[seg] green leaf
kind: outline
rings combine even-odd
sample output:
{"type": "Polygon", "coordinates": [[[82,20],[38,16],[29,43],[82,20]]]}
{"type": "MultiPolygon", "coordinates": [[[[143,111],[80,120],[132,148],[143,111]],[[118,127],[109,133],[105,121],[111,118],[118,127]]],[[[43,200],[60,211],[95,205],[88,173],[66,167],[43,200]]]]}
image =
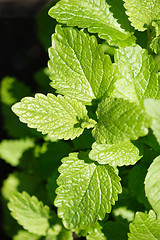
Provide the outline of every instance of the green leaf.
{"type": "Polygon", "coordinates": [[[73,139],[77,137],[83,133],[84,128],[82,127],[82,123],[87,122],[87,128],[94,126],[95,122],[94,120],[88,118],[87,113],[85,106],[75,100],[68,97],[63,97],[59,95],[57,97],[53,94],[49,94],[46,96],[42,94],[35,94],[35,98],[29,97],[24,98],[18,103],[12,106],[12,109],[15,114],[19,116],[20,120],[25,123],[28,123],[28,127],[35,128],[40,131],[44,134],[48,133],[50,136],[54,136],[60,139],[64,139],[66,140],[70,138],[73,139]]]}
{"type": "Polygon", "coordinates": [[[106,213],[111,211],[111,204],[113,205],[118,198],[118,193],[121,193],[120,179],[117,174],[115,169],[108,165],[98,165],[93,162],[87,157],[86,153],[81,154],[75,153],[71,153],[70,155],[62,160],[63,164],[59,169],[60,175],[57,182],[59,186],[56,191],[57,195],[55,200],[55,204],[58,208],[58,213],[59,217],[63,219],[63,223],[66,228],[74,230],[78,228],[80,229],[84,229],[94,223],[99,219],[102,220],[105,216],[106,213]]]}
{"type": "Polygon", "coordinates": [[[19,180],[15,173],[10,173],[12,174],[9,174],[7,178],[3,181],[3,185],[1,189],[1,191],[3,198],[7,199],[5,200],[9,200],[9,199],[14,192],[17,192],[17,188],[19,184],[19,180]]]}
{"type": "Polygon", "coordinates": [[[24,83],[19,81],[15,78],[13,77],[7,76],[2,79],[0,88],[1,102],[9,106],[10,106],[21,99],[23,97],[29,94],[30,94],[30,89],[24,83]]]}
{"type": "Polygon", "coordinates": [[[81,1],[75,0],[60,0],[55,6],[50,9],[49,14],[51,17],[55,18],[58,22],[67,24],[67,26],[77,26],[81,28],[88,28],[88,31],[92,33],[98,33],[99,37],[108,41],[109,44],[114,45],[122,46],[122,47],[133,44],[136,38],[132,37],[133,32],[130,28],[130,31],[126,31],[118,22],[114,17],[112,12],[110,10],[110,5],[107,4],[105,0],[79,0],[81,1]]]}
{"type": "Polygon", "coordinates": [[[148,214],[140,212],[137,212],[135,216],[134,223],[132,223],[129,225],[130,233],[128,233],[129,238],[127,239],[132,240],[160,240],[160,221],[158,221],[157,222],[155,213],[151,210],[148,214]]]}
{"type": "Polygon", "coordinates": [[[100,144],[94,143],[92,146],[92,150],[90,151],[89,156],[92,160],[96,161],[100,164],[108,164],[114,167],[116,166],[133,165],[142,157],[138,148],[133,144],[129,141],[126,141],[122,142],[114,144],[100,144]]]}
{"type": "Polygon", "coordinates": [[[151,24],[153,20],[159,20],[160,18],[160,4],[159,0],[124,0],[125,4],[124,5],[127,11],[126,10],[126,14],[129,16],[129,20],[131,21],[132,26],[136,29],[140,31],[145,31],[150,24],[151,24]]]}
{"type": "Polygon", "coordinates": [[[152,26],[153,26],[155,30],[156,36],[159,36],[160,34],[160,20],[157,20],[152,22],[152,26]]]}
{"type": "Polygon", "coordinates": [[[99,104],[97,112],[98,122],[95,126],[92,133],[95,138],[97,143],[105,143],[109,144],[124,141],[131,139],[131,140],[135,140],[142,136],[146,135],[148,132],[148,126],[149,128],[151,122],[149,117],[147,116],[142,107],[139,106],[133,102],[130,102],[127,100],[119,98],[106,98],[99,104]]]}
{"type": "Polygon", "coordinates": [[[72,232],[71,231],[67,231],[67,230],[63,228],[60,234],[57,236],[57,240],[73,240],[72,232]]]}
{"type": "Polygon", "coordinates": [[[114,85],[115,85],[115,89],[110,96],[123,98],[135,101],[135,102],[139,102],[146,98],[150,97],[152,98],[156,98],[159,92],[158,69],[151,55],[148,55],[148,51],[141,48],[138,44],[133,46],[124,48],[119,48],[116,52],[115,57],[115,61],[117,65],[117,80],[114,85]]]}
{"type": "Polygon", "coordinates": [[[160,100],[158,99],[146,99],[144,100],[144,104],[147,114],[152,118],[151,129],[152,129],[154,134],[156,137],[159,144],[160,144],[160,100]]]}
{"type": "Polygon", "coordinates": [[[152,51],[156,54],[159,54],[160,52],[160,36],[158,36],[154,38],[151,42],[150,47],[152,51]]]}
{"type": "Polygon", "coordinates": [[[97,221],[92,228],[91,226],[89,232],[88,230],[88,235],[86,237],[87,240],[98,240],[96,239],[101,240],[105,240],[109,239],[107,238],[106,237],[102,231],[102,229],[101,231],[102,227],[97,221]]]}
{"type": "MultiPolygon", "coordinates": [[[[48,201],[46,189],[44,187],[44,182],[42,182],[37,176],[33,169],[32,172],[34,173],[31,173],[19,171],[14,172],[8,175],[8,177],[3,181],[3,185],[1,190],[2,192],[2,196],[8,201],[12,195],[13,194],[17,192],[20,192],[25,191],[31,195],[35,195],[40,199],[46,203],[50,202],[48,201]]],[[[30,170],[29,170],[30,172],[32,171],[30,170]]]]}
{"type": "MultiPolygon", "coordinates": [[[[134,217],[134,211],[129,209],[128,210],[128,206],[122,206],[118,207],[116,206],[112,212],[114,219],[115,217],[117,221],[118,220],[120,219],[120,222],[123,218],[123,220],[127,220],[127,222],[129,222],[133,221],[134,217]]],[[[128,200],[127,201],[130,199],[126,199],[124,201],[128,200]]],[[[123,199],[122,195],[121,196],[123,199]]],[[[132,204],[131,202],[130,204],[132,204]]],[[[126,230],[125,232],[127,232],[126,230]]],[[[133,200],[134,202],[134,199],[133,200]]]]}
{"type": "Polygon", "coordinates": [[[12,139],[7,140],[3,140],[0,144],[0,157],[8,163],[12,165],[13,166],[17,166],[20,162],[20,160],[24,152],[29,149],[34,147],[35,144],[33,139],[25,138],[27,139],[23,139],[11,140],[12,139]]]}
{"type": "Polygon", "coordinates": [[[40,236],[33,234],[29,232],[23,230],[19,230],[17,234],[17,236],[16,234],[13,238],[13,240],[39,240],[40,238],[40,236]]]}
{"type": "Polygon", "coordinates": [[[14,193],[10,199],[10,202],[8,203],[8,207],[11,212],[11,215],[17,220],[19,224],[23,226],[24,228],[25,229],[34,234],[42,235],[46,235],[46,233],[49,227],[49,207],[47,206],[43,206],[43,203],[41,202],[34,196],[31,197],[28,193],[24,192],[20,193],[16,192],[18,193],[14,193]]]}
{"type": "Polygon", "coordinates": [[[56,224],[55,225],[52,229],[49,229],[48,233],[45,239],[46,240],[73,240],[72,232],[65,229],[62,225],[56,224]]]}
{"type": "Polygon", "coordinates": [[[49,55],[51,60],[49,62],[50,72],[51,70],[50,79],[52,80],[51,85],[53,88],[57,89],[57,92],[67,96],[73,97],[85,103],[90,104],[93,99],[97,99],[102,98],[105,93],[110,90],[111,84],[112,86],[113,76],[112,63],[109,56],[104,54],[101,45],[98,45],[95,36],[90,36],[82,31],[79,31],[75,29],[58,25],[57,25],[56,29],[56,33],[52,37],[52,46],[49,50],[49,55]]]}
{"type": "Polygon", "coordinates": [[[148,199],[149,202],[154,210],[158,216],[158,219],[160,219],[160,156],[156,157],[153,162],[150,166],[148,170],[148,172],[145,179],[145,189],[146,195],[148,199]]]}

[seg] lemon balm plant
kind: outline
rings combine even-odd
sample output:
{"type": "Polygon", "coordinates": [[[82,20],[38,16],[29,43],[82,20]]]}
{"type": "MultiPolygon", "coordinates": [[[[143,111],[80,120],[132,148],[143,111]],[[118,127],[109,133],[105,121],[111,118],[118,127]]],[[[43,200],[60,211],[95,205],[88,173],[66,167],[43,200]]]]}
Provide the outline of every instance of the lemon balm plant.
{"type": "MultiPolygon", "coordinates": [[[[35,196],[31,196],[26,192],[17,192],[11,195],[8,206],[12,215],[26,231],[19,232],[15,239],[25,238],[30,239],[66,239],[70,240],[82,236],[88,240],[100,239],[104,240],[125,239],[135,240],[148,239],[160,239],[160,145],[160,90],[158,56],[160,49],[160,0],[123,0],[62,0],[50,9],[49,14],[52,18],[56,19],[58,23],[52,36],[52,45],[49,49],[49,64],[51,86],[56,90],[55,94],[49,93],[45,95],[38,93],[33,97],[26,97],[11,107],[13,111],[23,123],[27,123],[28,127],[35,128],[43,134],[47,134],[47,138],[55,140],[55,146],[60,146],[59,151],[63,152],[64,140],[71,145],[71,152],[62,158],[62,163],[58,170],[56,196],[52,204],[45,205],[35,196]],[[82,138],[82,146],[85,140],[85,147],[72,147],[77,138],[82,138]],[[92,134],[88,139],[87,132],[92,134]],[[54,206],[58,210],[56,215],[54,206]]],[[[50,182],[49,188],[50,194],[55,188],[50,182]]]]}

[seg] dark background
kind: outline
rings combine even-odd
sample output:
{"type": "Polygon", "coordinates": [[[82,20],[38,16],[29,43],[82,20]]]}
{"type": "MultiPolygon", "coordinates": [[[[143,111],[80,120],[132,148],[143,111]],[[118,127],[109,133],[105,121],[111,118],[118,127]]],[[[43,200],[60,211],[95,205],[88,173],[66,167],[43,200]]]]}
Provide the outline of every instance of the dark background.
{"type": "Polygon", "coordinates": [[[36,33],[36,19],[38,15],[44,7],[51,0],[29,0],[25,1],[19,0],[0,0],[0,79],[5,76],[8,75],[14,76],[22,80],[31,81],[32,73],[46,64],[47,56],[47,52],[43,48],[40,43],[36,33]]]}
{"type": "MultiPolygon", "coordinates": [[[[12,76],[29,85],[36,91],[36,86],[33,80],[34,73],[43,67],[47,66],[48,54],[40,42],[39,38],[37,35],[37,18],[40,13],[44,8],[52,0],[25,0],[27,1],[19,0],[0,0],[0,79],[6,76],[12,76]]],[[[8,173],[12,171],[12,167],[11,167],[2,160],[0,160],[0,188],[2,185],[2,181],[7,177],[8,173]]],[[[7,138],[6,134],[3,129],[3,120],[1,114],[0,117],[1,121],[0,136],[1,140],[7,138]]],[[[5,240],[9,239],[5,235],[1,226],[0,231],[1,239],[5,240]]],[[[0,225],[2,226],[2,214],[0,208],[0,225]]]]}

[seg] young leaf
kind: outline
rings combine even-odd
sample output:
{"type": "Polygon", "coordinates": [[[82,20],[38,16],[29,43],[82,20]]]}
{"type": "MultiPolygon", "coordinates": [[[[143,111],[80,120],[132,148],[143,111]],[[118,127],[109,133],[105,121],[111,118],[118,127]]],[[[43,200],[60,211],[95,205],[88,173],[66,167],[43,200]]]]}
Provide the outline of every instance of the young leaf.
{"type": "Polygon", "coordinates": [[[31,92],[28,86],[27,86],[22,82],[18,81],[16,78],[7,76],[1,80],[0,92],[1,98],[1,102],[9,106],[10,106],[16,102],[18,101],[25,96],[29,94],[31,94],[31,92]]]}
{"type": "Polygon", "coordinates": [[[156,54],[160,53],[160,36],[156,37],[151,41],[150,47],[152,51],[156,54]]]}
{"type": "Polygon", "coordinates": [[[153,162],[150,166],[148,170],[148,172],[145,179],[145,189],[146,195],[148,199],[149,202],[154,210],[158,216],[159,220],[160,218],[160,183],[160,156],[156,157],[153,162]]]}
{"type": "Polygon", "coordinates": [[[156,220],[156,216],[154,212],[151,210],[148,214],[140,212],[137,212],[135,216],[134,223],[132,223],[129,225],[130,233],[128,233],[129,240],[159,240],[160,238],[160,230],[159,232],[160,226],[160,221],[156,220]]]}
{"type": "Polygon", "coordinates": [[[17,166],[19,163],[22,156],[25,151],[29,149],[34,147],[34,143],[33,139],[29,139],[29,138],[27,139],[7,140],[3,140],[0,144],[0,157],[5,160],[5,161],[13,166],[17,166]]]}
{"type": "Polygon", "coordinates": [[[85,106],[75,100],[68,97],[56,96],[52,94],[49,94],[46,96],[42,94],[35,94],[35,98],[29,97],[24,98],[18,103],[12,106],[12,109],[15,114],[19,116],[21,122],[28,123],[28,126],[32,128],[36,128],[44,134],[48,133],[50,136],[54,136],[60,139],[64,139],[66,140],[70,138],[73,139],[77,137],[83,133],[83,129],[82,124],[86,121],[86,128],[94,127],[95,121],[88,118],[87,113],[85,106]]]}
{"type": "MultiPolygon", "coordinates": [[[[120,204],[120,202],[118,203],[119,207],[115,207],[113,211],[112,212],[114,219],[115,217],[118,222],[120,220],[121,222],[122,219],[128,221],[126,222],[130,222],[133,221],[134,217],[134,211],[130,209],[128,209],[128,206],[122,206],[122,201],[120,204]]],[[[129,198],[127,199],[125,195],[124,197],[122,192],[121,199],[123,199],[123,205],[126,200],[128,201],[130,200],[129,198]]],[[[133,204],[131,203],[135,201],[134,200],[134,199],[133,198],[132,202],[131,201],[129,205],[133,204]]],[[[128,194],[130,194],[129,191],[128,194]]],[[[131,195],[130,198],[132,198],[131,195]]]]}
{"type": "Polygon", "coordinates": [[[9,174],[7,178],[3,181],[3,184],[1,189],[1,193],[4,199],[6,199],[8,201],[13,193],[16,192],[17,192],[18,185],[20,184],[19,180],[16,173],[12,173],[10,174],[9,174]]]}
{"type": "Polygon", "coordinates": [[[101,228],[102,230],[102,226],[97,222],[98,223],[94,224],[94,226],[90,228],[89,232],[88,230],[88,235],[86,237],[87,240],[98,240],[96,239],[101,240],[105,240],[109,239],[107,238],[106,237],[102,231],[101,228]]]}
{"type": "Polygon", "coordinates": [[[154,61],[152,56],[148,55],[148,51],[141,48],[138,44],[133,46],[124,48],[119,48],[116,52],[115,57],[115,61],[118,67],[117,80],[115,83],[115,88],[111,94],[111,96],[116,97],[120,97],[139,102],[148,97],[156,98],[159,92],[158,69],[154,61]]]}
{"type": "Polygon", "coordinates": [[[31,196],[25,192],[21,193],[16,192],[18,193],[14,193],[10,199],[10,202],[8,203],[8,207],[11,212],[11,215],[17,220],[19,224],[23,226],[24,228],[25,229],[34,234],[42,235],[46,235],[46,233],[49,227],[49,221],[48,221],[50,217],[49,214],[49,207],[47,206],[43,206],[43,203],[38,200],[35,196],[31,196]]]}
{"type": "Polygon", "coordinates": [[[40,238],[40,236],[38,235],[33,234],[24,230],[19,230],[17,234],[17,236],[16,234],[13,238],[13,240],[39,240],[40,238]]]}
{"type": "Polygon", "coordinates": [[[126,10],[126,14],[129,16],[129,20],[131,21],[132,26],[140,31],[145,31],[150,24],[151,24],[153,20],[159,20],[160,18],[160,4],[159,0],[135,0],[124,0],[125,4],[124,5],[127,11],[126,10]]]}
{"type": "Polygon", "coordinates": [[[113,45],[122,46],[122,47],[130,45],[135,42],[135,38],[131,37],[134,31],[127,31],[121,27],[117,20],[113,17],[113,13],[110,10],[110,5],[107,4],[105,0],[60,0],[55,6],[50,9],[49,14],[51,17],[55,18],[58,22],[67,24],[67,26],[77,26],[81,28],[88,28],[88,31],[92,33],[98,33],[99,37],[108,41],[109,44],[113,45]]]}
{"type": "Polygon", "coordinates": [[[129,140],[129,139],[134,140],[138,139],[138,137],[146,135],[148,132],[148,128],[150,125],[150,118],[147,116],[142,107],[139,106],[133,102],[130,102],[127,100],[119,98],[106,98],[99,104],[97,112],[98,122],[93,130],[93,135],[95,138],[97,143],[109,143],[107,144],[114,143],[129,140]]]}
{"type": "Polygon", "coordinates": [[[64,225],[66,228],[74,230],[78,228],[80,229],[84,229],[94,223],[99,219],[102,220],[105,216],[106,213],[111,211],[111,204],[113,205],[118,198],[118,193],[121,193],[120,179],[117,174],[115,169],[108,165],[98,165],[88,159],[88,158],[85,152],[82,156],[78,156],[78,153],[71,153],[70,155],[62,160],[63,163],[59,170],[61,174],[57,181],[59,186],[56,191],[57,195],[55,200],[55,204],[58,208],[58,214],[63,220],[64,225]]]}
{"type": "Polygon", "coordinates": [[[50,78],[52,80],[51,85],[53,88],[57,89],[57,92],[67,96],[73,97],[85,103],[90,104],[93,99],[97,99],[102,98],[105,93],[110,90],[111,85],[113,80],[112,67],[112,63],[109,56],[104,54],[100,45],[98,45],[95,36],[90,36],[82,31],[67,27],[63,27],[58,24],[56,28],[56,33],[52,37],[52,46],[49,50],[50,59],[49,63],[50,71],[51,71],[50,78]]]}
{"type": "Polygon", "coordinates": [[[65,229],[62,225],[63,224],[56,223],[53,227],[49,229],[46,238],[45,236],[45,240],[73,240],[72,232],[65,229]]]}
{"type": "Polygon", "coordinates": [[[119,143],[113,144],[99,144],[95,143],[92,145],[92,149],[89,154],[89,157],[93,160],[97,161],[100,164],[108,164],[114,167],[116,166],[133,165],[142,157],[140,153],[138,148],[133,144],[129,141],[124,141],[119,143]]]}
{"type": "Polygon", "coordinates": [[[151,129],[152,129],[154,134],[156,137],[159,144],[160,144],[160,100],[158,99],[146,99],[144,100],[144,104],[147,114],[152,118],[151,129]]]}
{"type": "Polygon", "coordinates": [[[160,19],[152,22],[152,26],[153,26],[155,30],[156,36],[159,36],[160,34],[160,19]]]}

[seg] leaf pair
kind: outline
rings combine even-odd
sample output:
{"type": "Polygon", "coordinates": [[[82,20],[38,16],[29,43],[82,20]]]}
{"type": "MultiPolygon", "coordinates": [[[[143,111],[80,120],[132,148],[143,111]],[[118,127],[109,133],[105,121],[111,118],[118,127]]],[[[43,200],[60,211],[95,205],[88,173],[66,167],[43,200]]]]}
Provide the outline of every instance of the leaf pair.
{"type": "MultiPolygon", "coordinates": [[[[134,43],[136,38],[132,37],[133,32],[132,28],[128,26],[128,19],[124,16],[117,20],[111,10],[111,6],[104,0],[83,0],[79,1],[75,0],[63,0],[59,2],[54,7],[50,9],[49,13],[51,17],[55,18],[58,22],[63,23],[68,25],[66,26],[77,26],[81,28],[88,28],[88,31],[92,33],[98,33],[99,37],[108,41],[112,45],[117,45],[123,47],[134,43]],[[123,28],[118,21],[119,20],[123,23],[123,28]]],[[[115,8],[116,10],[123,9],[122,1],[121,3],[114,2],[115,8]]]]}
{"type": "MultiPolygon", "coordinates": [[[[51,17],[55,18],[59,22],[67,24],[69,26],[77,26],[83,28],[87,28],[91,32],[98,32],[100,38],[103,38],[108,40],[121,41],[126,39],[134,32],[130,29],[123,29],[121,25],[126,26],[128,25],[127,19],[123,16],[125,20],[125,24],[122,24],[122,16],[118,18],[121,24],[119,24],[113,13],[120,8],[122,12],[123,11],[121,7],[121,1],[118,3],[112,0],[112,4],[116,6],[114,6],[114,12],[112,13],[111,6],[105,0],[89,0],[85,1],[81,0],[82,1],[72,0],[62,0],[52,8],[49,13],[51,17]],[[126,30],[131,30],[127,32],[126,30]]],[[[151,25],[152,21],[160,19],[160,4],[158,0],[153,1],[153,0],[149,1],[143,0],[142,1],[136,0],[137,1],[129,0],[124,0],[125,3],[124,6],[131,22],[132,26],[140,31],[146,30],[147,25],[151,25]]]]}
{"type": "Polygon", "coordinates": [[[19,116],[21,121],[27,123],[31,127],[36,128],[44,134],[48,133],[49,135],[57,137],[59,139],[73,139],[82,134],[84,128],[93,128],[96,123],[93,134],[97,142],[104,143],[104,142],[111,143],[127,140],[134,140],[147,134],[147,129],[149,126],[149,121],[145,115],[143,109],[135,104],[124,99],[116,99],[117,97],[126,98],[129,100],[140,101],[147,96],[157,95],[159,88],[155,66],[151,60],[153,66],[146,75],[146,70],[150,63],[150,58],[144,50],[137,53],[140,49],[136,46],[117,50],[117,55],[121,55],[116,59],[116,65],[112,64],[109,56],[104,54],[101,48],[98,44],[94,36],[90,37],[82,31],[79,32],[72,28],[68,28],[57,26],[56,32],[53,36],[52,46],[50,49],[50,62],[52,85],[60,93],[66,96],[65,97],[48,94],[47,97],[41,94],[36,94],[35,98],[25,98],[19,103],[15,104],[12,108],[15,113],[19,116]],[[113,97],[104,99],[99,105],[97,113],[98,123],[88,117],[86,108],[83,104],[91,104],[94,99],[100,100],[109,95],[113,97]],[[121,91],[123,84],[126,85],[127,96],[121,91]],[[122,70],[123,62],[126,62],[126,68],[122,70]],[[118,75],[114,72],[117,66],[119,70],[118,75]],[[139,67],[137,60],[142,63],[139,67]],[[138,84],[140,78],[144,80],[138,84]],[[129,52],[134,52],[130,57],[129,52]],[[122,62],[122,50],[124,59],[122,62]],[[133,66],[130,70],[131,62],[133,66]],[[143,57],[143,51],[146,55],[143,57]],[[136,71],[137,75],[133,75],[136,71]]]}

